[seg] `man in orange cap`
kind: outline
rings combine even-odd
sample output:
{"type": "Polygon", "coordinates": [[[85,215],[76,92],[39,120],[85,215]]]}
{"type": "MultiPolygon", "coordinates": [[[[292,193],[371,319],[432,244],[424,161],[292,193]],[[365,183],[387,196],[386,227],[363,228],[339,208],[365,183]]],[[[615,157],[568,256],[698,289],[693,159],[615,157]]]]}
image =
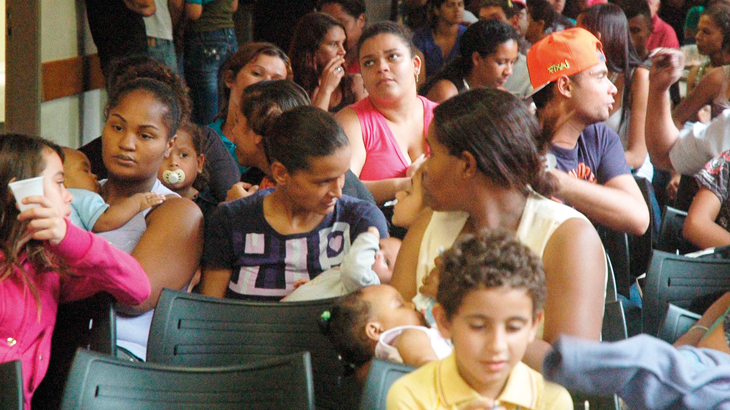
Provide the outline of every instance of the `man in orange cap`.
{"type": "Polygon", "coordinates": [[[584,214],[594,222],[616,231],[639,235],[643,234],[649,225],[649,214],[647,206],[626,162],[619,136],[601,122],[609,118],[617,89],[607,76],[608,72],[600,40],[582,28],[574,28],[551,34],[534,44],[526,56],[530,78],[534,91],[532,95],[543,130],[543,140],[538,142],[541,148],[549,147],[546,157],[550,171],[556,178],[559,184],[556,196],[584,214]]]}

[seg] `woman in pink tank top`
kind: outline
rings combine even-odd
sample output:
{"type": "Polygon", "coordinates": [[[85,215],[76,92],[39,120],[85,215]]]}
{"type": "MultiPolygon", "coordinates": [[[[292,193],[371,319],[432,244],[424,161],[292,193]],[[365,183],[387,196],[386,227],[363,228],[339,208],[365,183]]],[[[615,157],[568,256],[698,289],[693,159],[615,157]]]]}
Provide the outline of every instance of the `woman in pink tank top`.
{"type": "Polygon", "coordinates": [[[342,110],[336,117],[351,142],[352,154],[351,170],[363,181],[379,204],[395,198],[395,193],[406,188],[409,180],[421,164],[428,152],[425,136],[432,118],[436,103],[417,95],[417,80],[421,70],[421,60],[417,55],[408,30],[403,26],[390,22],[379,22],[364,30],[359,42],[359,58],[364,85],[370,96],[342,110]]]}

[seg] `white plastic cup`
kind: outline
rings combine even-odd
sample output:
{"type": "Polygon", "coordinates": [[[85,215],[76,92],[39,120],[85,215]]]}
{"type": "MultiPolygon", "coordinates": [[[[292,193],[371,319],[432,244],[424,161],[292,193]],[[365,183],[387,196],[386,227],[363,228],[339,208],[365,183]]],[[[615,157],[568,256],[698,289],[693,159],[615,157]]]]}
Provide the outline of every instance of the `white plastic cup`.
{"type": "Polygon", "coordinates": [[[40,206],[37,204],[22,204],[21,200],[29,196],[44,196],[43,180],[43,176],[38,177],[22,180],[11,182],[8,184],[16,200],[17,205],[21,212],[30,208],[40,206]]]}

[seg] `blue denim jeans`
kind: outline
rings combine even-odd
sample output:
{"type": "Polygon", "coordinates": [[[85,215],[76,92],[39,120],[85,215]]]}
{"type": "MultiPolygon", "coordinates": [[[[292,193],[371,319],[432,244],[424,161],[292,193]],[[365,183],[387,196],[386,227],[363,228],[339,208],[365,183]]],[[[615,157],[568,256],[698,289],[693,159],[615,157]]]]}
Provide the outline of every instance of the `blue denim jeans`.
{"type": "Polygon", "coordinates": [[[154,37],[147,37],[148,46],[147,49],[148,56],[170,68],[174,73],[178,73],[178,65],[177,65],[175,49],[173,41],[154,37]]]}
{"type": "Polygon", "coordinates": [[[193,104],[192,118],[195,123],[201,125],[206,125],[213,122],[218,110],[218,87],[219,69],[229,56],[236,52],[238,48],[236,37],[233,27],[219,30],[204,32],[188,32],[185,39],[184,73],[187,84],[190,89],[190,94],[193,104]]]}

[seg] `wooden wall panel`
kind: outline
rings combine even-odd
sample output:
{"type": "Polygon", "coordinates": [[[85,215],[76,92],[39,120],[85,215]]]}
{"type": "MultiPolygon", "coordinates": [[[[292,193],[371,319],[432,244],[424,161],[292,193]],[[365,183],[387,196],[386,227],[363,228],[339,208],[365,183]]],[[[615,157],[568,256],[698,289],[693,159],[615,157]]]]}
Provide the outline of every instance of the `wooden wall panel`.
{"type": "Polygon", "coordinates": [[[99,59],[97,54],[81,56],[72,58],[52,61],[42,63],[42,102],[70,96],[97,89],[101,89],[105,87],[105,81],[100,66],[99,59]]]}

